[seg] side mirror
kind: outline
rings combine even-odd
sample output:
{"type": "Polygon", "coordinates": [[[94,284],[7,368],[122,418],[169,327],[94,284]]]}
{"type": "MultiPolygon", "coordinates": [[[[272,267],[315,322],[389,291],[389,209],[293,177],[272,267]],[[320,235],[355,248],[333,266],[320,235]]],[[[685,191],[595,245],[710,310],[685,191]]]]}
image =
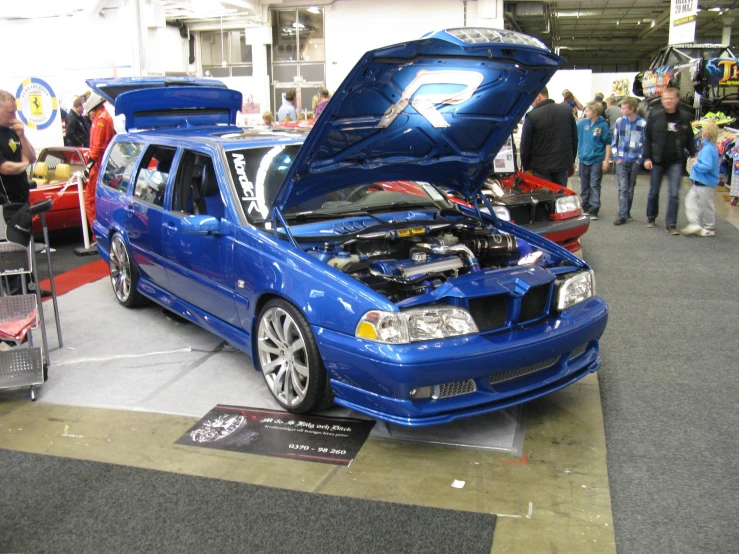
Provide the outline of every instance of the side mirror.
{"type": "Polygon", "coordinates": [[[182,234],[195,235],[215,235],[220,234],[220,220],[212,216],[202,215],[193,215],[182,218],[181,227],[182,234]]]}

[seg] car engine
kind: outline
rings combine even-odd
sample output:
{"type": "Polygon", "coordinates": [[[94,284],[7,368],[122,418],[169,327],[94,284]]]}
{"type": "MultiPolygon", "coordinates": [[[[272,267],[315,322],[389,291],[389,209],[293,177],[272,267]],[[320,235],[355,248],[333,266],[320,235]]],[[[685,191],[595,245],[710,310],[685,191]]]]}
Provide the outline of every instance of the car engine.
{"type": "Polygon", "coordinates": [[[539,251],[534,252],[527,242],[512,235],[492,228],[462,224],[455,224],[435,231],[423,226],[363,233],[337,247],[328,245],[309,251],[330,265],[357,279],[394,302],[428,292],[461,275],[477,272],[489,268],[497,268],[524,263],[535,263],[542,258],[543,253],[539,251]]]}

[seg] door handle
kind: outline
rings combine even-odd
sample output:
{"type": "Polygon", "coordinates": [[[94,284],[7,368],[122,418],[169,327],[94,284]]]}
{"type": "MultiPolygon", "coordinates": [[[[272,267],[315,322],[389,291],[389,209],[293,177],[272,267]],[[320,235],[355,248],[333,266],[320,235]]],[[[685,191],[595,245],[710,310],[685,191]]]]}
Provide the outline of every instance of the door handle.
{"type": "Polygon", "coordinates": [[[165,222],[163,225],[169,233],[170,232],[176,232],[177,228],[176,224],[172,222],[165,222]]]}

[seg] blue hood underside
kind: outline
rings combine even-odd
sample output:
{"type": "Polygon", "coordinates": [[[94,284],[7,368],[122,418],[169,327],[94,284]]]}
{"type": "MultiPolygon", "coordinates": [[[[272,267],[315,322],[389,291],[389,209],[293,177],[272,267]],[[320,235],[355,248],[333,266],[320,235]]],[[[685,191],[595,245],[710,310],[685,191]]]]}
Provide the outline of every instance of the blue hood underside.
{"type": "Polygon", "coordinates": [[[467,197],[474,195],[490,172],[495,156],[535,98],[563,61],[534,39],[513,32],[488,29],[451,29],[418,40],[372,51],[364,55],[329,102],[295,159],[275,200],[274,207],[282,209],[350,185],[387,180],[418,180],[452,188],[467,197]]]}

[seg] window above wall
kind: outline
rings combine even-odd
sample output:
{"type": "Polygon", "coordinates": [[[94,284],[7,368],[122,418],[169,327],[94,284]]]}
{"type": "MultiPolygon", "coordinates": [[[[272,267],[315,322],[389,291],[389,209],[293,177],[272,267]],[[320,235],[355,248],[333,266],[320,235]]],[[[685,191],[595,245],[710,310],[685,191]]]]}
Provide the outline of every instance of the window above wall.
{"type": "Polygon", "coordinates": [[[276,9],[271,12],[273,42],[272,43],[272,74],[274,83],[286,84],[295,82],[314,83],[321,84],[325,82],[325,52],[324,9],[319,7],[295,9],[276,9]]]}
{"type": "Polygon", "coordinates": [[[200,45],[203,75],[217,77],[228,77],[251,76],[253,72],[252,55],[252,45],[246,44],[244,31],[234,30],[225,31],[200,31],[200,45]]]}

